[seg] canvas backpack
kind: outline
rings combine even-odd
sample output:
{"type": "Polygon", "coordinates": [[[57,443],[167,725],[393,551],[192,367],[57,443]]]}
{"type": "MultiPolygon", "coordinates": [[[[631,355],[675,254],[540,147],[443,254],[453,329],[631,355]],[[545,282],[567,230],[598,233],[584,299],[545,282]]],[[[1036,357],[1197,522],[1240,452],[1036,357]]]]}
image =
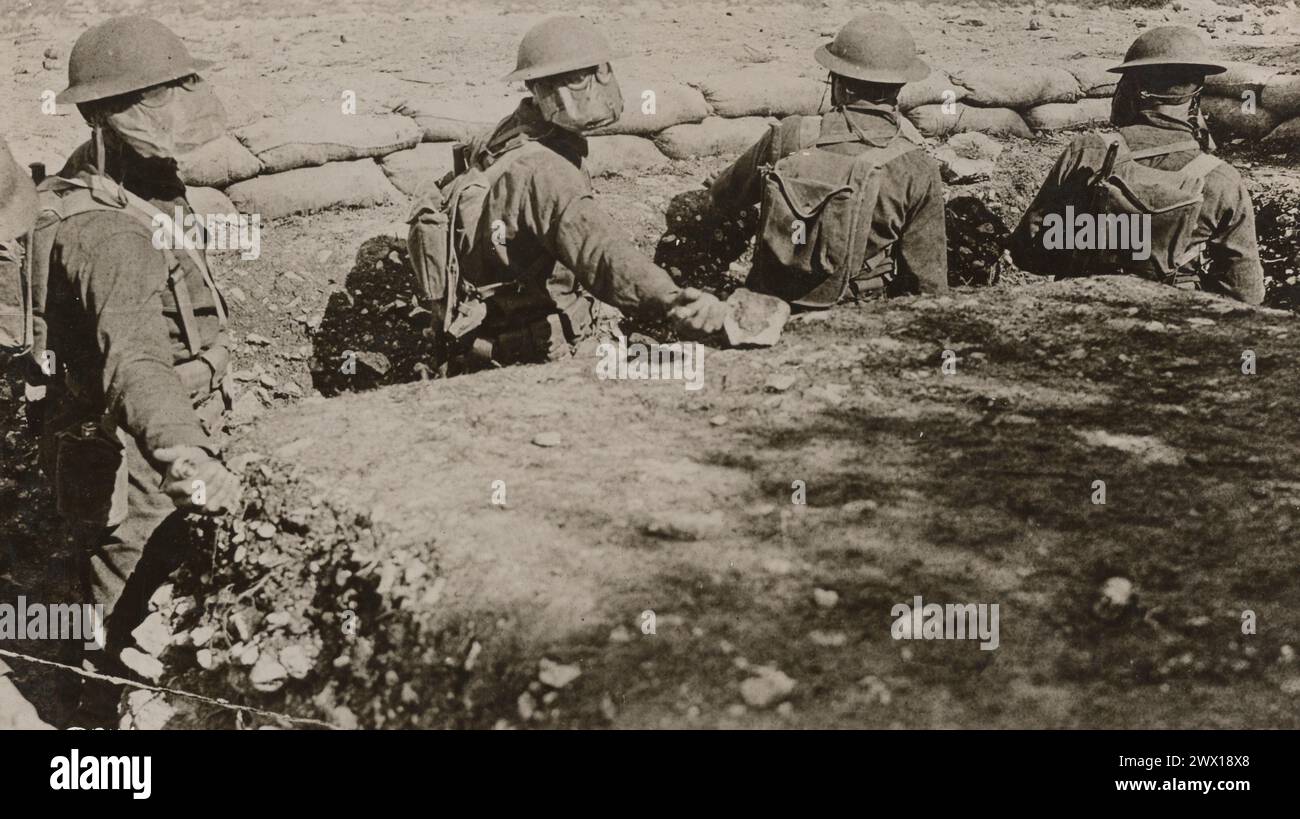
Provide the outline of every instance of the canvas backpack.
{"type": "MultiPolygon", "coordinates": [[[[1107,143],[1106,158],[1087,186],[1081,204],[1084,212],[1099,217],[1117,217],[1128,220],[1149,218],[1150,256],[1144,260],[1134,259],[1132,248],[1075,250],[1072,265],[1075,275],[1097,270],[1112,269],[1170,283],[1181,283],[1184,278],[1195,279],[1195,273],[1187,273],[1203,249],[1205,243],[1192,241],[1203,201],[1206,177],[1223,162],[1210,154],[1201,153],[1179,170],[1168,170],[1147,166],[1138,161],[1184,151],[1200,151],[1199,143],[1191,139],[1137,151],[1130,150],[1123,136],[1117,133],[1103,136],[1107,143]]],[[[1104,229],[1099,218],[1096,231],[1104,229]]]]}
{"type": "Polygon", "coordinates": [[[481,142],[454,146],[455,167],[453,177],[419,191],[408,222],[408,250],[419,296],[431,307],[433,315],[431,330],[441,349],[441,369],[452,350],[461,347],[480,363],[499,365],[536,359],[549,351],[566,348],[591,327],[599,312],[591,298],[577,298],[561,313],[546,293],[535,293],[518,280],[474,284],[462,273],[460,261],[475,249],[489,191],[509,168],[520,150],[535,141],[520,129],[486,150],[481,142]],[[486,321],[499,332],[489,337],[476,332],[486,321]]]}
{"type": "MultiPolygon", "coordinates": [[[[131,216],[153,231],[160,224],[173,234],[171,217],[107,177],[83,171],[72,177],[50,176],[37,185],[38,211],[35,227],[27,234],[22,264],[0,265],[0,353],[26,361],[30,383],[47,383],[57,374],[57,357],[46,348],[49,336],[46,313],[51,257],[59,225],[71,216],[94,211],[117,211],[131,216]]],[[[195,392],[198,379],[220,378],[226,370],[227,356],[223,338],[202,339],[182,270],[170,249],[159,248],[167,260],[170,287],[180,315],[184,339],[195,365],[192,379],[181,364],[177,368],[187,386],[195,392]]],[[[226,311],[201,251],[186,249],[212,292],[222,331],[227,325],[226,311]]]]}
{"type": "Polygon", "coordinates": [[[898,133],[884,145],[871,142],[847,115],[843,115],[850,132],[847,136],[827,135],[817,118],[789,119],[774,127],[773,144],[775,161],[764,169],[758,234],[752,270],[759,289],[799,306],[811,308],[829,307],[844,297],[852,280],[863,271],[873,214],[879,197],[882,175],[880,169],[890,161],[920,147],[898,133]],[[861,143],[867,147],[851,156],[826,149],[830,146],[847,142],[861,143]]]}

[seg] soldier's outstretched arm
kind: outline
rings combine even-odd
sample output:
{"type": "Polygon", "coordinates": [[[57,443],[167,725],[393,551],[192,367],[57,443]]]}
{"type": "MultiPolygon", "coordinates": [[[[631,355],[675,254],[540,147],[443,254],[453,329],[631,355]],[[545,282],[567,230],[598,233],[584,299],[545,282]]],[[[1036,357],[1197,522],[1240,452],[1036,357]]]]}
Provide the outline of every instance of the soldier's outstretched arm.
{"type": "Polygon", "coordinates": [[[522,199],[521,225],[533,232],[546,249],[575,274],[581,284],[600,300],[623,310],[657,316],[663,316],[673,304],[680,289],[672,278],[623,237],[611,217],[599,206],[590,190],[583,185],[576,169],[549,162],[537,168],[528,181],[529,189],[522,199]]]}
{"type": "Polygon", "coordinates": [[[1264,297],[1263,269],[1259,256],[1253,204],[1244,184],[1240,182],[1225,194],[1223,199],[1217,202],[1206,202],[1204,206],[1219,215],[1217,227],[1207,246],[1208,266],[1201,278],[1203,288],[1250,304],[1260,304],[1264,297]]]}

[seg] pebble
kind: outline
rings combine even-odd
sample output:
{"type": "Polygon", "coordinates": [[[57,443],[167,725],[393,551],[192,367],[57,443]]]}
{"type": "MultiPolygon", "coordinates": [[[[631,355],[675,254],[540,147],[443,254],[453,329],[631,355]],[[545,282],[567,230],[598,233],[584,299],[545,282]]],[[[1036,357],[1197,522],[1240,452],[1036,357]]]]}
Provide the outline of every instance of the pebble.
{"type": "Polygon", "coordinates": [[[559,433],[551,432],[543,432],[534,436],[532,443],[537,446],[545,448],[560,446],[562,443],[562,438],[559,433]]]}
{"type": "Polygon", "coordinates": [[[715,536],[723,530],[725,519],[720,511],[706,513],[663,511],[656,514],[642,525],[642,531],[649,536],[676,541],[696,541],[715,536]]]}
{"type": "Polygon", "coordinates": [[[843,647],[847,642],[847,635],[840,631],[831,632],[815,630],[809,633],[809,639],[816,645],[822,647],[843,647]]]}
{"type": "Polygon", "coordinates": [[[161,611],[155,611],[146,618],[132,633],[137,645],[148,655],[156,657],[170,644],[172,637],[166,617],[161,611]]]}
{"type": "Polygon", "coordinates": [[[253,666],[250,675],[250,680],[257,690],[265,692],[273,692],[278,690],[282,687],[288,676],[288,672],[283,665],[269,655],[262,655],[253,666]]]}
{"type": "Polygon", "coordinates": [[[1107,605],[1121,608],[1126,606],[1131,602],[1133,594],[1133,585],[1131,581],[1122,577],[1112,577],[1105,581],[1101,590],[1103,600],[1107,605]]]}
{"type": "Polygon", "coordinates": [[[164,666],[159,660],[132,647],[128,647],[120,652],[119,659],[128,668],[151,682],[158,683],[164,672],[164,666]]]}
{"type": "Polygon", "coordinates": [[[784,392],[790,389],[796,381],[796,376],[789,374],[774,374],[767,379],[764,386],[765,390],[769,392],[780,393],[784,392]]]}
{"type": "Polygon", "coordinates": [[[271,522],[261,522],[256,528],[256,535],[262,540],[271,539],[276,533],[276,527],[271,522]]]}
{"type": "Polygon", "coordinates": [[[766,708],[778,703],[790,695],[796,685],[796,681],[778,669],[767,666],[756,666],[751,668],[757,674],[742,682],[740,688],[742,697],[748,706],[756,708],[766,708]]]}
{"type": "Polygon", "coordinates": [[[525,721],[531,720],[536,711],[536,702],[531,693],[523,692],[517,700],[517,710],[521,719],[525,721]]]}
{"type": "Polygon", "coordinates": [[[632,633],[625,625],[620,625],[612,629],[608,638],[611,643],[622,644],[629,643],[632,639],[632,633]]]}
{"type": "Polygon", "coordinates": [[[579,677],[582,672],[578,665],[567,665],[558,663],[543,657],[539,663],[539,679],[543,684],[557,689],[564,688],[579,677]]]}
{"type": "Polygon", "coordinates": [[[314,665],[314,661],[305,649],[299,645],[290,645],[280,651],[278,657],[279,664],[286,670],[289,675],[295,679],[303,679],[307,677],[314,665]]]}
{"type": "Polygon", "coordinates": [[[814,600],[818,606],[829,609],[837,605],[840,597],[836,591],[819,588],[815,588],[813,592],[814,600]]]}
{"type": "Polygon", "coordinates": [[[720,426],[724,425],[729,421],[726,415],[716,415],[709,419],[709,421],[713,426],[720,426]]]}

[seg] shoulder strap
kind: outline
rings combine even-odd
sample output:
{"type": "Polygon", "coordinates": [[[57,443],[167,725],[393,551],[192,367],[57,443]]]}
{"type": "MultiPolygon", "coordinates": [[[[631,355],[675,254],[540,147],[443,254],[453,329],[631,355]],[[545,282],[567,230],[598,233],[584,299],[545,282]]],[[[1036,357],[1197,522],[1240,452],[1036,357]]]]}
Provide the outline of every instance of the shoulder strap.
{"type": "Polygon", "coordinates": [[[1178,171],[1191,179],[1204,179],[1223,162],[1219,157],[1206,153],[1201,153],[1178,171]]]}
{"type": "MultiPolygon", "coordinates": [[[[161,226],[174,236],[177,232],[174,222],[168,215],[107,177],[95,174],[81,174],[74,178],[50,177],[40,187],[58,198],[59,206],[54,211],[59,221],[93,210],[117,211],[129,214],[151,230],[161,226]]],[[[170,288],[177,305],[187,346],[193,356],[202,356],[205,351],[188,291],[183,282],[184,274],[169,248],[159,248],[168,260],[170,288]]],[[[185,252],[198,268],[204,284],[211,290],[221,329],[225,329],[229,319],[204,256],[193,248],[186,247],[185,252]]],[[[43,244],[48,266],[48,253],[52,251],[54,233],[51,229],[43,244]]]]}

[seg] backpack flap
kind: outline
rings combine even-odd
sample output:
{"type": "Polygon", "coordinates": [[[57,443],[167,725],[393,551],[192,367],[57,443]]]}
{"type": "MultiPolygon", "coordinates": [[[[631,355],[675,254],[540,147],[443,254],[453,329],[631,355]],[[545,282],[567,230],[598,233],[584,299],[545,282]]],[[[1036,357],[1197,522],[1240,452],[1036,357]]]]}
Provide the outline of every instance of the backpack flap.
{"type": "Polygon", "coordinates": [[[854,158],[814,149],[790,155],[766,174],[760,217],[760,240],[756,250],[755,267],[767,273],[763,291],[806,307],[823,307],[835,303],[844,292],[850,273],[857,197],[855,186],[850,183],[854,158]]]}

